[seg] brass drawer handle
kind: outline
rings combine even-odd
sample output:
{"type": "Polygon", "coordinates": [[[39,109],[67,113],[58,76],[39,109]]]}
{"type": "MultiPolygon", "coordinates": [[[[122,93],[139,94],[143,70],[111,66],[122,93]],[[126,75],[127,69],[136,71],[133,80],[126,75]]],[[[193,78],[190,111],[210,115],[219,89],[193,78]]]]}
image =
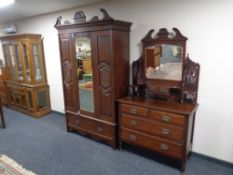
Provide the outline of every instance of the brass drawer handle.
{"type": "Polygon", "coordinates": [[[162,121],[168,123],[171,121],[171,117],[167,115],[163,115],[162,117],[162,121]]]}
{"type": "Polygon", "coordinates": [[[138,122],[134,120],[131,120],[130,123],[131,126],[136,126],[138,122]]]}
{"type": "Polygon", "coordinates": [[[102,133],[104,130],[102,127],[97,127],[97,132],[102,133]]]}
{"type": "Polygon", "coordinates": [[[161,134],[168,135],[170,134],[170,129],[164,128],[161,129],[161,134]]]}
{"type": "Polygon", "coordinates": [[[165,144],[160,144],[160,149],[163,150],[167,151],[169,148],[169,146],[165,144]]]}
{"type": "Polygon", "coordinates": [[[129,112],[133,114],[136,114],[137,112],[137,108],[133,107],[132,106],[129,112]]]}
{"type": "Polygon", "coordinates": [[[134,135],[129,135],[130,140],[135,141],[136,141],[137,137],[134,135]]]}

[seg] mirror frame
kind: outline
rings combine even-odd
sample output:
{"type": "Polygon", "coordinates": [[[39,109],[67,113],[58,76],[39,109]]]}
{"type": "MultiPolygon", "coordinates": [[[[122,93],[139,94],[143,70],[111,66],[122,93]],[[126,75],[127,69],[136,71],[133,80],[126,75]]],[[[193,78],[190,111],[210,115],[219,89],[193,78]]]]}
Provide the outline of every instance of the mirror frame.
{"type": "Polygon", "coordinates": [[[146,87],[151,91],[157,91],[158,89],[167,88],[180,88],[182,83],[183,77],[183,73],[185,62],[186,48],[186,44],[187,38],[181,34],[179,30],[177,28],[173,28],[173,32],[169,33],[166,28],[161,28],[157,34],[153,39],[152,36],[152,35],[154,31],[153,29],[148,32],[146,36],[142,39],[143,49],[143,62],[145,63],[145,50],[146,48],[151,46],[167,44],[172,45],[176,45],[182,47],[182,76],[181,80],[154,79],[146,78],[145,71],[145,65],[144,63],[143,66],[143,74],[146,87]]]}

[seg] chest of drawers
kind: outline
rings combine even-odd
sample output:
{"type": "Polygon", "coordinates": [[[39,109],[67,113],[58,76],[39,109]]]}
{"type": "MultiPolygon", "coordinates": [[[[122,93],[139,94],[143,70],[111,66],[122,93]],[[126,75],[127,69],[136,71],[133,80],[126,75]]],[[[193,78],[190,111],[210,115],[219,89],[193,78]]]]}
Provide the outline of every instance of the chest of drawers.
{"type": "Polygon", "coordinates": [[[151,101],[138,98],[136,99],[128,99],[126,98],[118,100],[119,110],[118,112],[119,116],[119,141],[120,145],[124,143],[135,145],[157,152],[164,156],[175,159],[180,162],[181,170],[184,171],[186,161],[191,152],[194,123],[195,114],[197,107],[197,105],[175,103],[170,103],[158,101],[151,101]]]}

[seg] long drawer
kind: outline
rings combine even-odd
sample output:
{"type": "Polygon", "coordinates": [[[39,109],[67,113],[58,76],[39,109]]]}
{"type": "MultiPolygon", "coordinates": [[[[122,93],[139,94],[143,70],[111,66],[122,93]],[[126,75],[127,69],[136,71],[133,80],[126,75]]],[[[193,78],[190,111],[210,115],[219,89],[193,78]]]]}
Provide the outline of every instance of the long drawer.
{"type": "Polygon", "coordinates": [[[150,110],[149,113],[149,119],[155,120],[165,123],[173,124],[181,127],[185,127],[185,116],[172,113],[165,112],[161,111],[154,110],[150,110]]]}
{"type": "Polygon", "coordinates": [[[150,134],[156,135],[161,137],[173,140],[177,142],[183,143],[184,141],[184,129],[182,128],[159,122],[153,122],[143,119],[139,119],[141,118],[131,116],[123,113],[120,117],[121,123],[122,126],[127,128],[143,132],[150,134]]]}
{"type": "Polygon", "coordinates": [[[109,140],[113,140],[115,135],[115,126],[110,125],[94,120],[89,118],[83,117],[77,115],[67,114],[67,121],[68,127],[70,127],[77,130],[91,134],[101,137],[103,137],[109,140]]]}
{"type": "Polygon", "coordinates": [[[163,154],[180,159],[183,158],[183,154],[184,146],[181,144],[179,144],[172,142],[167,141],[167,140],[152,136],[139,132],[124,128],[123,126],[120,131],[121,139],[126,142],[135,144],[141,146],[146,147],[152,150],[157,151],[163,154]]]}

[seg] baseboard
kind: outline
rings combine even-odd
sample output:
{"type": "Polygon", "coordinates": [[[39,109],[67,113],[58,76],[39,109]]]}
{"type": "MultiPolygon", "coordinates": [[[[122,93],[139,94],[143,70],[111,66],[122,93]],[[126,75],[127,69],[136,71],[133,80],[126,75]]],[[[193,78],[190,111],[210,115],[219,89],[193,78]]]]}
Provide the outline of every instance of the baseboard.
{"type": "Polygon", "coordinates": [[[215,158],[209,156],[194,152],[192,152],[192,156],[198,157],[198,158],[209,161],[214,163],[219,164],[226,167],[233,168],[233,163],[222,160],[215,158]]]}
{"type": "Polygon", "coordinates": [[[52,112],[57,114],[60,115],[64,116],[65,118],[65,113],[63,113],[59,111],[52,110],[52,112]]]}

